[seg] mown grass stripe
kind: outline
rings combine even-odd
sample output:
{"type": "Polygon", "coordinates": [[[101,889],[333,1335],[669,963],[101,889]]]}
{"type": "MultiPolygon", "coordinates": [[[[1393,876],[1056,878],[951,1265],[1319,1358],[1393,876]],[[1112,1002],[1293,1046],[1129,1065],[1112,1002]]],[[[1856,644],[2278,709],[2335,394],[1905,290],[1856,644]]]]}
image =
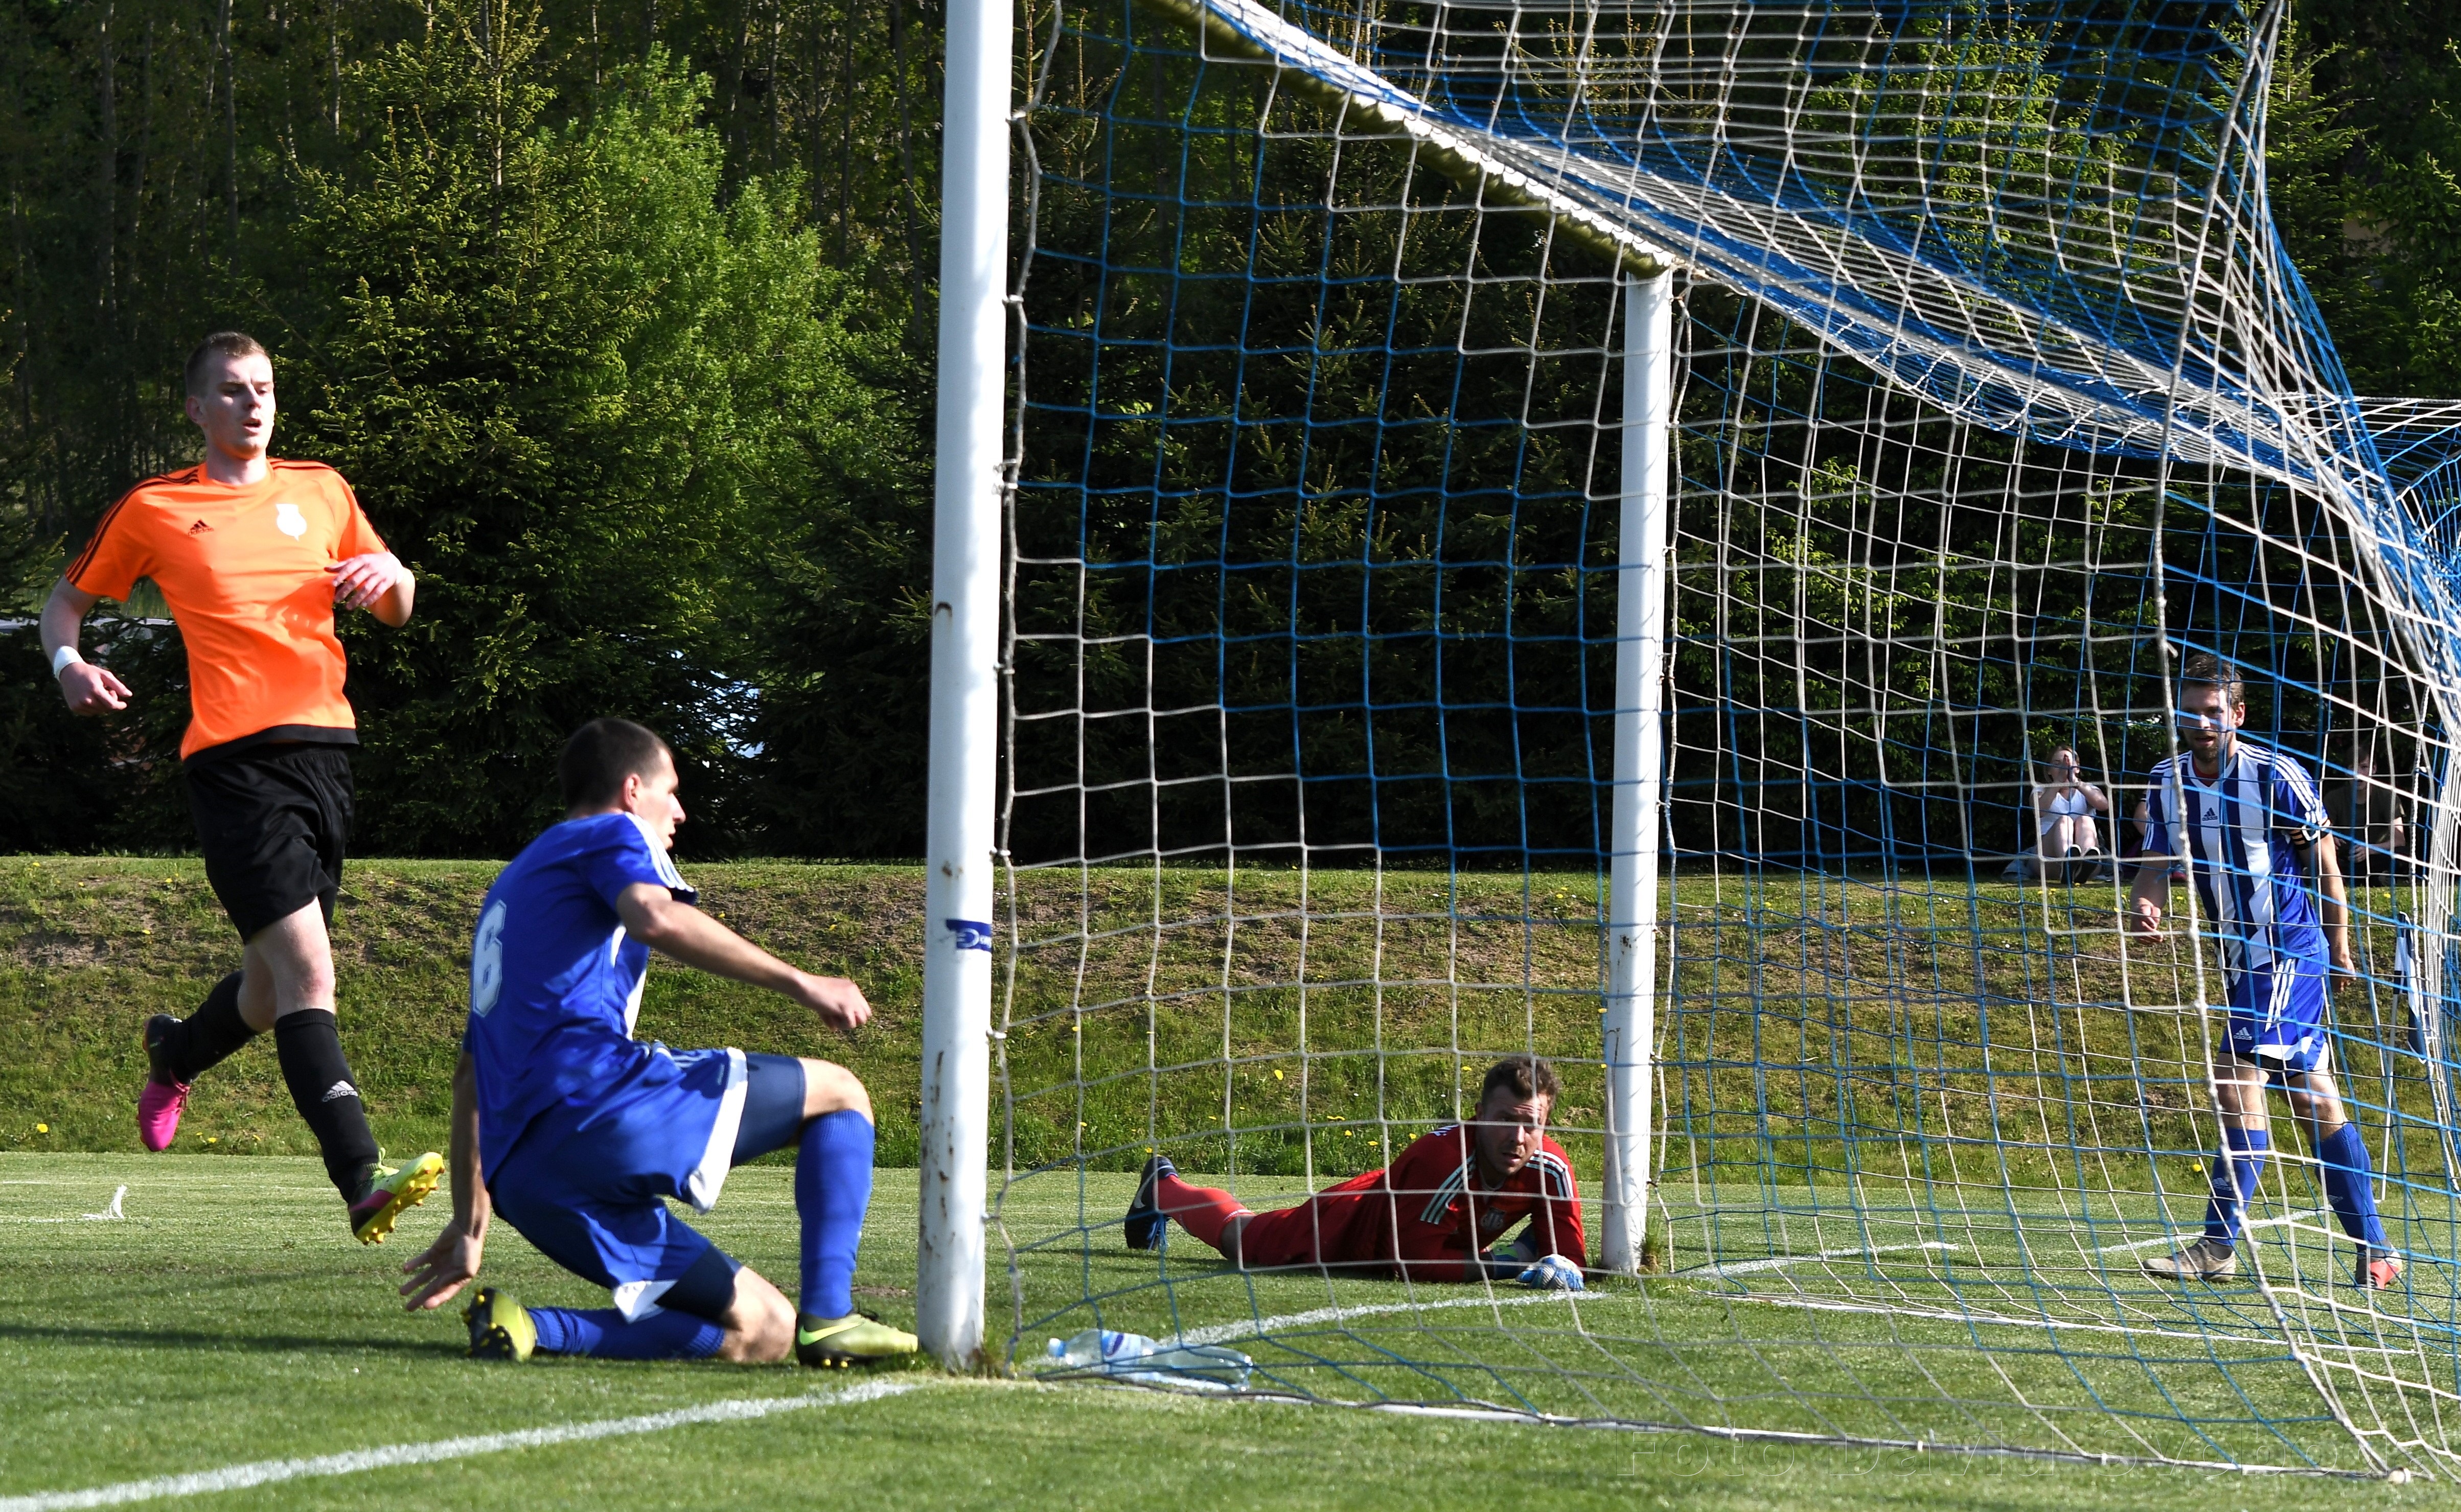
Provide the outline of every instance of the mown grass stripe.
{"type": "Polygon", "coordinates": [[[844,1389],[782,1397],[739,1398],[654,1414],[418,1443],[406,1443],[312,1458],[259,1461],[189,1474],[121,1482],[85,1489],[0,1498],[0,1512],[56,1512],[222,1493],[296,1480],[335,1477],[559,1444],[654,1433],[696,1424],[750,1420],[790,1412],[871,1401],[921,1389],[925,1382],[893,1380],[869,1381],[844,1389]]]}

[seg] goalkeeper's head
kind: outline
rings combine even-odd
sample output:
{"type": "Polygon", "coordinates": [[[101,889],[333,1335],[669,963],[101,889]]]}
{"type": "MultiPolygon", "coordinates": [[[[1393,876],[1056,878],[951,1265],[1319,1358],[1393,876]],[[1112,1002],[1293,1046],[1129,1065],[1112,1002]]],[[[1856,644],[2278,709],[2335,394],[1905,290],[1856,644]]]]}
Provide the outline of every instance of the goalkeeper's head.
{"type": "Polygon", "coordinates": [[[1562,1088],[1556,1073],[1546,1059],[1532,1055],[1513,1057],[1498,1062],[1487,1073],[1471,1128],[1482,1177],[1492,1186],[1516,1174],[1539,1152],[1545,1139],[1548,1120],[1562,1088]]]}

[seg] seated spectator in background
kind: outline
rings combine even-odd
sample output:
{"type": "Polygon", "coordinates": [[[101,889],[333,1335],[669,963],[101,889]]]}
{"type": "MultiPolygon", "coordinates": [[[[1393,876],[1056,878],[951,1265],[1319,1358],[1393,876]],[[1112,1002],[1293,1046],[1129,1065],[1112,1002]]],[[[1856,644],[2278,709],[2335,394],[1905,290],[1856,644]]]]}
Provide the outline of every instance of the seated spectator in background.
{"type": "Polygon", "coordinates": [[[2073,880],[2071,873],[2087,877],[2106,861],[2097,816],[2111,813],[2111,801],[2100,788],[2083,779],[2077,752],[2066,746],[2052,751],[2047,781],[2036,787],[2033,799],[2036,824],[2034,874],[2047,881],[2073,880]]]}
{"type": "Polygon", "coordinates": [[[2343,869],[2350,886],[2390,885],[2395,882],[2402,858],[2407,856],[2409,825],[2402,794],[2378,776],[2375,753],[2363,749],[2354,756],[2352,780],[2333,787],[2326,799],[2326,809],[2342,851],[2343,869]]]}

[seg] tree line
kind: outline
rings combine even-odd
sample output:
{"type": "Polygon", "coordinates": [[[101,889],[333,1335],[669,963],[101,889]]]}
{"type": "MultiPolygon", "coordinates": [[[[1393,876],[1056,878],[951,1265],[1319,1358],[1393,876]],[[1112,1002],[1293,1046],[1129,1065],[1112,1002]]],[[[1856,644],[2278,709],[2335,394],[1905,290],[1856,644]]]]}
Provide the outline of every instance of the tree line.
{"type": "MultiPolygon", "coordinates": [[[[564,730],[600,712],[642,716],[674,739],[699,799],[686,841],[698,854],[911,855],[920,851],[927,669],[934,193],[942,15],[934,0],[19,0],[0,15],[0,171],[8,175],[9,243],[0,256],[0,587],[24,620],[99,512],[132,482],[195,456],[177,400],[179,360],[205,330],[248,329],[274,349],[285,405],[277,451],[331,460],[352,478],[378,528],[421,575],[420,614],[404,634],[348,632],[363,729],[361,848],[403,854],[508,854],[552,813],[552,754],[564,730]]],[[[2361,392],[2461,394],[2460,129],[2442,103],[2461,81],[2461,6],[2301,0],[2273,105],[2275,214],[2361,392]]],[[[1293,653],[1254,640],[1186,680],[1288,692],[1377,678],[1460,710],[1445,730],[1401,728],[1401,750],[1464,740],[1572,788],[1592,780],[1578,709],[1604,670],[1571,579],[1447,570],[1431,558],[1374,576],[1313,573],[1304,598],[1252,579],[1241,614],[1298,613],[1293,653]],[[1495,612],[1539,634],[1512,656],[1420,657],[1413,607],[1430,584],[1475,595],[1492,576],[1495,612]],[[1509,686],[1552,657],[1567,697],[1535,747],[1509,686]],[[1362,662],[1331,644],[1363,601],[1377,636],[1362,662]]],[[[189,841],[172,757],[185,703],[178,641],[143,601],[93,632],[141,699],[123,720],[75,722],[58,706],[29,626],[0,633],[0,846],[177,850],[189,841]]],[[[1087,625],[1210,623],[1227,580],[1204,564],[1223,538],[1298,540],[1335,563],[1364,531],[1391,541],[1437,522],[1347,517],[1343,503],[1310,508],[1268,445],[1248,463],[1263,505],[1226,524],[1193,496],[1161,535],[1162,588],[1094,583],[1087,625]]],[[[1498,429],[1424,446],[1430,477],[1492,452],[1500,494],[1562,499],[1560,540],[1506,542],[1490,557],[1578,561],[1589,544],[1576,444],[1498,429]]],[[[1474,793],[1465,810],[1431,790],[1410,833],[1515,849],[1526,805],[1474,793]]],[[[1079,444],[1119,478],[1212,476],[1125,422],[1079,444]]],[[[1267,718],[1196,743],[1345,752],[1361,731],[1267,718]]],[[[1020,574],[1020,625],[1078,623],[1064,572],[1020,574]]],[[[1019,544],[1036,551],[1041,528],[1135,534],[1141,522],[1038,513],[1030,471],[1019,544]]],[[[1029,646],[1019,664],[1025,696],[1073,677],[1029,646]]],[[[1587,802],[1567,806],[1547,849],[1586,845],[1587,802]]],[[[1511,530],[1509,508],[1447,515],[1444,530],[1511,530]]],[[[1063,401],[1069,358],[1056,342],[1037,360],[1063,401]]],[[[1332,801],[1320,822],[1356,842],[1356,806],[1332,801]]],[[[1335,375],[1374,415],[1377,374],[1335,375]]],[[[1064,401],[1038,420],[1043,439],[1072,436],[1064,401]]],[[[1020,805],[1022,834],[1078,820],[1050,813],[1020,805]]],[[[1134,677],[1098,656],[1088,675],[1098,692],[1134,677]]],[[[1496,416],[1518,413],[1500,373],[1496,416]]]]}
{"type": "MultiPolygon", "coordinates": [[[[10,239],[0,273],[7,470],[0,549],[11,619],[25,620],[98,514],[128,485],[196,456],[179,403],[179,363],[205,330],[246,329],[274,351],[283,407],[276,452],[328,459],[352,479],[380,533],[421,575],[421,613],[401,635],[345,627],[363,731],[361,847],[406,854],[507,854],[552,812],[552,761],[560,735],[590,714],[623,711],[665,730],[692,768],[696,851],[845,855],[917,851],[929,473],[931,182],[938,74],[938,13],[917,0],[525,5],[500,0],[32,0],[0,12],[10,239]]],[[[185,712],[179,641],[144,593],[90,632],[141,696],[124,719],[63,719],[27,625],[0,636],[0,844],[32,848],[182,848],[188,836],[172,757],[185,712]]]]}

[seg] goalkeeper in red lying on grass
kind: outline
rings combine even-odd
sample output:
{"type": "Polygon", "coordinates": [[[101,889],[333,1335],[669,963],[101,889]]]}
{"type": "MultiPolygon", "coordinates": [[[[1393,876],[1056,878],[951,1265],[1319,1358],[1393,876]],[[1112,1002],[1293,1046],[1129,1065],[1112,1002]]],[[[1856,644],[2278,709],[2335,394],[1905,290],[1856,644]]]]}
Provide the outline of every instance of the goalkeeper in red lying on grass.
{"type": "Polygon", "coordinates": [[[1296,1207],[1260,1213],[1244,1208],[1228,1192],[1191,1185],[1159,1154],[1150,1159],[1124,1226],[1129,1249],[1161,1248],[1170,1221],[1247,1269],[1305,1267],[1425,1281],[1515,1280],[1531,1287],[1582,1289],[1585,1247],[1578,1193],[1568,1156],[1545,1132],[1561,1082],[1544,1058],[1523,1057],[1502,1061],[1487,1071],[1472,1119],[1430,1132],[1415,1139],[1387,1169],[1367,1172],[1329,1187],[1296,1207]],[[1529,1225],[1508,1248],[1491,1248],[1524,1218],[1529,1225]]]}

